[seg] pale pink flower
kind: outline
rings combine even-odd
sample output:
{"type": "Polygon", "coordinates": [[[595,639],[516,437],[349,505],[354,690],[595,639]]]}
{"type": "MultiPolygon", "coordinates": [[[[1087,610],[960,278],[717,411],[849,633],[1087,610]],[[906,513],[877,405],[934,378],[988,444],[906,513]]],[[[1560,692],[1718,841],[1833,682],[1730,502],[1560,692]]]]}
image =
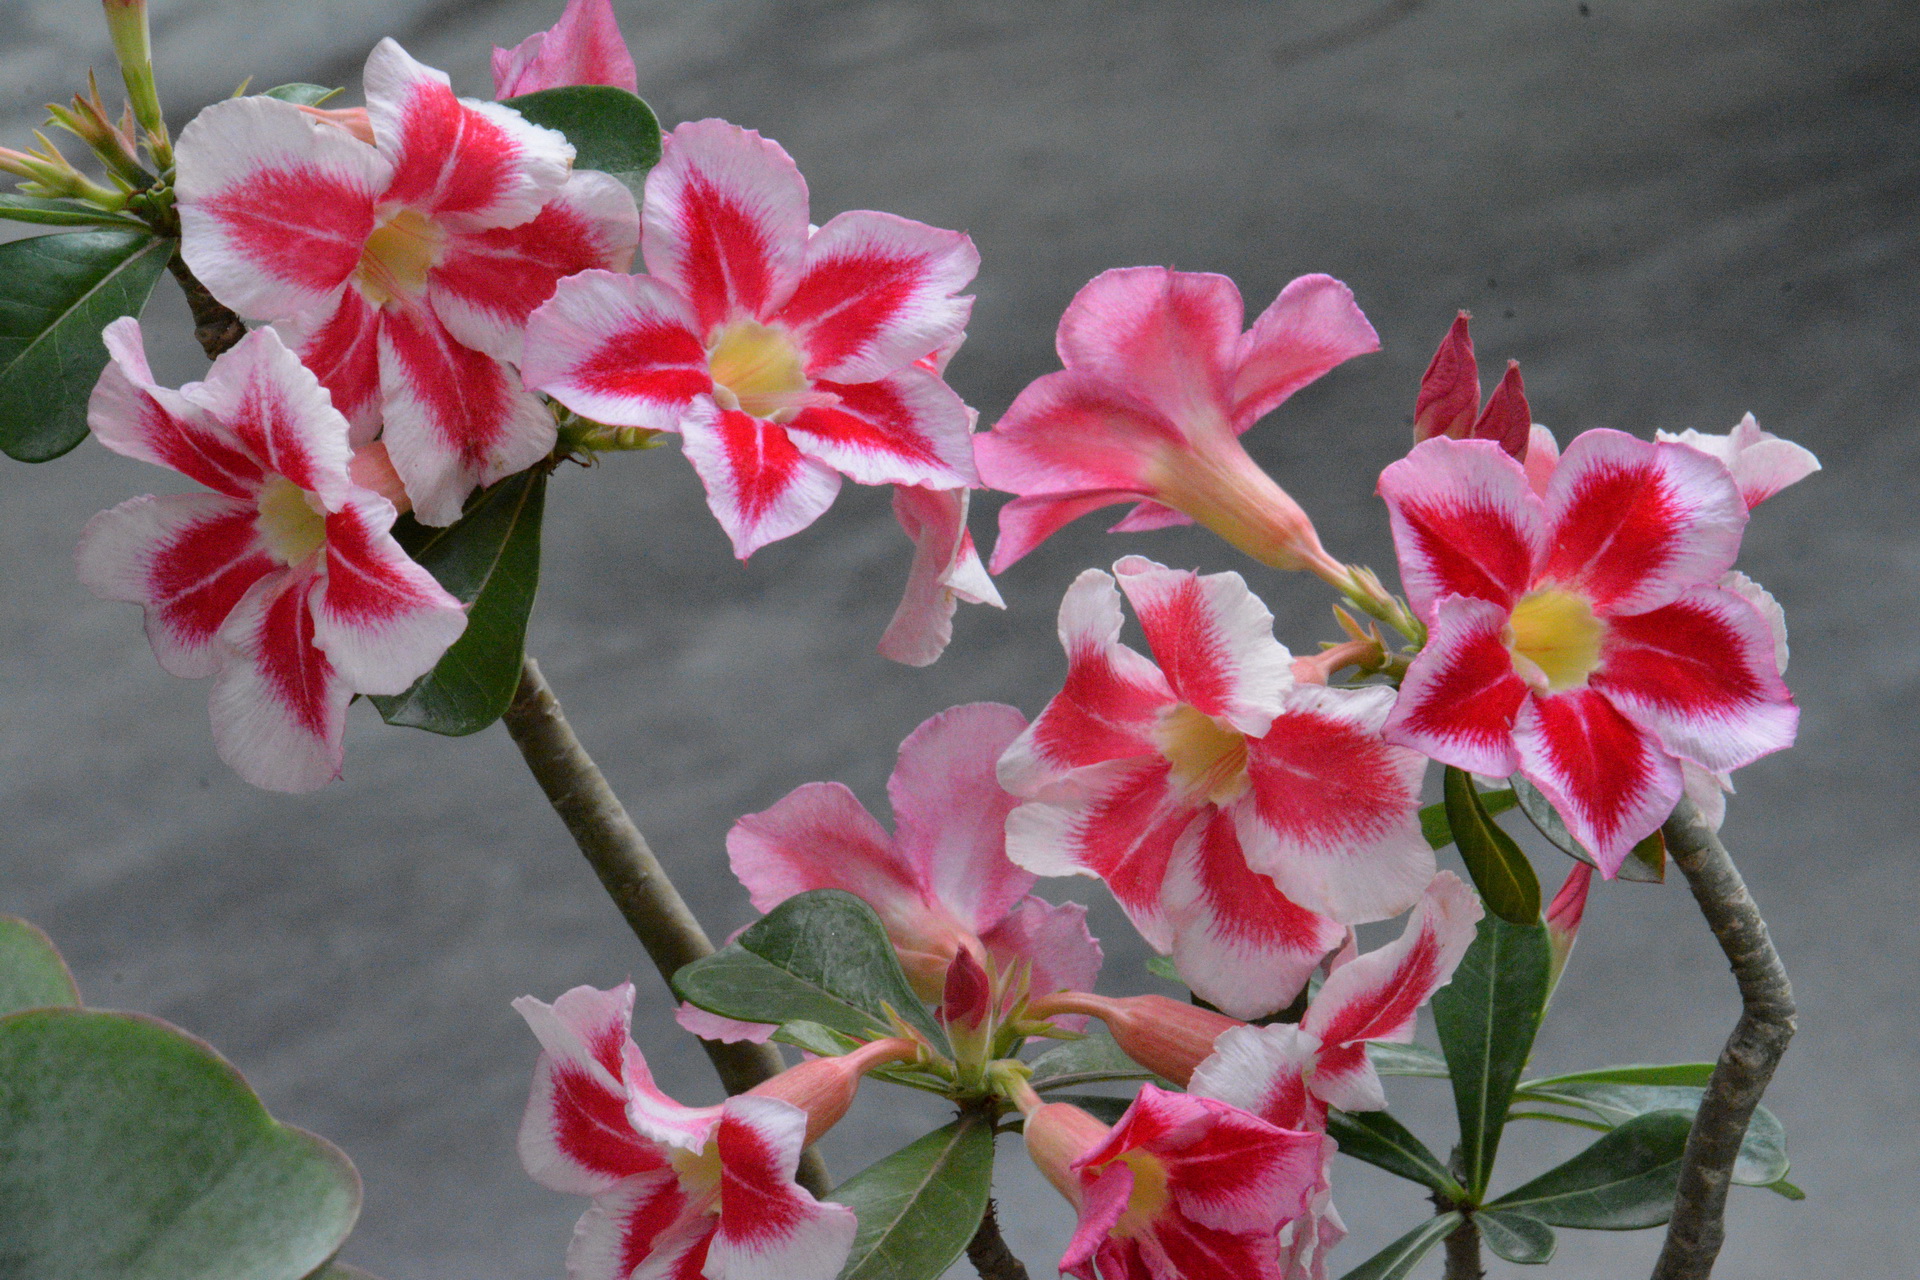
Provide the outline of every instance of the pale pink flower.
{"type": "Polygon", "coordinates": [[[1822,468],[1816,457],[1802,446],[1761,429],[1753,415],[1748,412],[1728,435],[1712,435],[1689,429],[1679,433],[1656,431],[1656,439],[1665,443],[1678,443],[1705,453],[1726,465],[1749,509],[1822,468]]]}
{"type": "Polygon", "coordinates": [[[215,746],[222,759],[254,785],[282,791],[311,791],[339,775],[345,710],[355,693],[398,694],[431,668],[467,625],[463,607],[401,549],[388,533],[397,515],[391,502],[351,480],[347,424],[316,380],[269,328],[253,332],[214,362],[206,380],[172,391],[153,382],[137,321],[128,316],[110,324],[103,335],[111,359],[89,403],[89,423],[97,440],[115,452],[167,467],[207,486],[212,492],[136,498],[90,520],[76,554],[80,577],[98,596],[145,605],[147,634],[163,668],[184,677],[215,676],[211,708],[215,746]]]}
{"type": "Polygon", "coordinates": [[[365,81],[371,142],[289,103],[255,95],[221,102],[201,113],[180,136],[177,189],[185,259],[217,299],[249,319],[276,322],[353,426],[356,445],[380,434],[421,521],[442,526],[456,520],[470,491],[539,462],[557,438],[553,416],[516,374],[528,315],[563,277],[590,267],[625,269],[638,237],[637,213],[627,188],[607,174],[569,171],[574,151],[558,133],[533,125],[505,106],[455,97],[445,74],[419,64],[388,38],[368,58],[365,81]]]}
{"type": "Polygon", "coordinates": [[[620,32],[610,0],[567,0],[562,16],[552,28],[530,35],[511,50],[495,47],[491,55],[496,99],[504,99],[552,88],[576,85],[608,85],[638,94],[635,65],[620,32]]]}
{"type": "Polygon", "coordinates": [[[968,489],[933,489],[915,486],[895,486],[893,513],[915,548],[907,585],[901,600],[877,648],[882,656],[907,665],[927,666],[937,659],[951,640],[953,615],[959,601],[1005,608],[1004,602],[982,562],[966,524],[970,497],[968,489]]]}

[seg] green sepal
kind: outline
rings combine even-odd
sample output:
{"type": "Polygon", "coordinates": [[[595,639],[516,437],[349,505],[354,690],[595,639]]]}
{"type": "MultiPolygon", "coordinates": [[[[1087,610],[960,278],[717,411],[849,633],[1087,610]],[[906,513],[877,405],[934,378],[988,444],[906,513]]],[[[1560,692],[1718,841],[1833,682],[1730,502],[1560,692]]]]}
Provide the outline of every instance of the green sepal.
{"type": "Polygon", "coordinates": [[[1491,1202],[1487,1207],[1516,1209],[1549,1225],[1584,1229],[1627,1230],[1659,1226],[1670,1218],[1681,1162],[1692,1119],[1689,1112],[1668,1110],[1640,1115],[1611,1131],[1570,1160],[1491,1202]]]}
{"type": "Polygon", "coordinates": [[[1462,1222],[1462,1214],[1450,1211],[1428,1220],[1396,1240],[1372,1257],[1344,1275],[1340,1280],[1407,1280],[1426,1255],[1462,1222]]]}
{"type": "Polygon", "coordinates": [[[984,1215],[991,1187],[995,1138],[989,1120],[977,1113],[969,1113],[859,1172],[827,1197],[854,1210],[859,1227],[839,1280],[938,1280],[965,1249],[984,1215]]]}
{"type": "Polygon", "coordinates": [[[1490,817],[1468,773],[1449,765],[1445,770],[1443,784],[1448,825],[1465,866],[1489,911],[1509,923],[1526,926],[1539,918],[1541,902],[1540,883],[1523,851],[1490,817]]]}

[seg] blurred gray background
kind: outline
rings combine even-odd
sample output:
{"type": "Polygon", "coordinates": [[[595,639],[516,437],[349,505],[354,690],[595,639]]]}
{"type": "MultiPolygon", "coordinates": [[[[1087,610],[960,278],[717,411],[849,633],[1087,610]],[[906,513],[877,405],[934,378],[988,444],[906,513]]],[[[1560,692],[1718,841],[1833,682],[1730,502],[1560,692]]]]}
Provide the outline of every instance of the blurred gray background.
{"type": "MultiPolygon", "coordinates": [[[[1759,511],[1742,561],[1789,609],[1801,745],[1742,772],[1725,833],[1771,920],[1801,1000],[1802,1029],[1768,1099],[1789,1126],[1803,1204],[1736,1189],[1723,1276],[1907,1277],[1920,1271],[1920,1054],[1915,839],[1920,538],[1915,529],[1920,10],[1905,0],[1782,2],[986,3],[975,0],[620,0],[642,87],[666,123],[718,114],[783,141],[810,180],[816,218],[874,207],[971,232],[985,257],[970,339],[950,378],[990,423],[1028,380],[1054,367],[1052,327],[1075,288],[1106,267],[1153,262],[1231,274],[1255,313],[1296,273],[1325,270],[1350,282],[1387,347],[1310,387],[1249,436],[1249,447],[1310,509],[1336,555],[1392,567],[1374,476],[1405,448],[1417,377],[1457,307],[1472,308],[1485,375],[1519,357],[1537,418],[1566,438],[1585,428],[1728,430],[1743,411],[1818,452],[1827,470],[1759,511]]],[[[346,781],[303,799],[251,791],[212,756],[202,685],[164,676],[147,651],[133,607],[95,602],[72,577],[70,547],[92,512],[174,480],[88,444],[53,464],[0,468],[0,908],[40,921],[64,949],[91,1004],[150,1010],[210,1039],[250,1077],[276,1114],[343,1145],[366,1177],[366,1213],[344,1257],[390,1280],[557,1277],[578,1201],[541,1190],[521,1173],[512,1144],[535,1046],[507,1001],[637,978],[642,1043],[680,1097],[716,1096],[702,1057],[669,1025],[666,995],[498,728],[461,741],[384,727],[365,706],[351,713],[346,781]]],[[[1330,633],[1324,588],[1258,569],[1194,532],[1110,537],[1088,519],[1003,578],[1008,612],[963,609],[953,650],[933,669],[908,671],[873,654],[908,562],[883,492],[849,489],[819,525],[738,565],[672,449],[557,475],[531,644],[614,783],[716,934],[751,918],[721,852],[728,824],[811,779],[843,779],[880,810],[895,743],[924,717],[955,702],[997,698],[1036,712],[1062,674],[1051,615],[1074,572],[1137,550],[1179,565],[1246,571],[1296,650],[1330,633]]],[[[242,79],[357,85],[359,61],[384,33],[486,97],[488,50],[552,23],[559,0],[155,0],[161,86],[179,123],[242,79]]],[[[1602,886],[1535,1057],[1541,1070],[1713,1057],[1738,1008],[1722,961],[1683,887],[1602,886]]],[[[90,0],[0,3],[4,141],[19,146],[44,102],[112,63],[90,0]]],[[[1427,1210],[1409,1185],[1343,1160],[1336,1195],[1354,1234],[1334,1260],[1349,1269],[1427,1210]]],[[[999,1183],[1013,1241],[1037,1277],[1050,1274],[1069,1225],[1066,1209],[1008,1149],[999,1183]]],[[[936,1109],[881,1085],[829,1143],[840,1174],[913,1138],[936,1109]]],[[[1564,1234],[1554,1276],[1644,1275],[1660,1233],[1564,1234]]],[[[1140,989],[1142,950],[1095,883],[1054,886],[1094,902],[1112,991],[1140,989]]],[[[164,280],[152,310],[167,378],[199,375],[176,291],[164,280]]],[[[1453,1134],[1443,1090],[1400,1080],[1394,1107],[1443,1151],[1453,1134]]],[[[1516,1128],[1500,1181],[1512,1185],[1578,1145],[1577,1138],[1516,1128]]]]}

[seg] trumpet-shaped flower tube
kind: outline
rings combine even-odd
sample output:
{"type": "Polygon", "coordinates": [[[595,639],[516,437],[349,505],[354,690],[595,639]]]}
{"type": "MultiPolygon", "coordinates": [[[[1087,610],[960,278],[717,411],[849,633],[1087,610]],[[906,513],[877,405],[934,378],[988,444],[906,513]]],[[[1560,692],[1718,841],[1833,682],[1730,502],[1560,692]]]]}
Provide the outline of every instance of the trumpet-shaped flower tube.
{"type": "Polygon", "coordinates": [[[812,230],[805,181],[784,150],[755,132],[712,119],[680,125],[667,138],[662,160],[648,176],[642,212],[645,277],[591,271],[565,283],[534,316],[527,343],[527,382],[584,416],[618,426],[679,432],[714,513],[740,557],[810,525],[830,505],[844,476],[858,483],[959,488],[975,483],[969,411],[925,360],[962,334],[972,299],[956,295],[977,271],[978,255],[967,236],[871,210],[843,213],[812,230]]]}
{"type": "Polygon", "coordinates": [[[1386,730],[1388,738],[1463,769],[1494,776],[1520,772],[1544,793],[1610,877],[1635,843],[1661,824],[1682,792],[1682,761],[1723,772],[1792,743],[1798,716],[1780,676],[1769,626],[1749,602],[1716,585],[1737,553],[1748,510],[1724,465],[1694,449],[1597,429],[1579,436],[1559,459],[1543,496],[1534,492],[1521,465],[1489,441],[1432,438],[1381,476],[1409,603],[1430,629],[1427,646],[1411,665],[1386,730]]]}
{"type": "Polygon", "coordinates": [[[1031,383],[975,449],[984,484],[1019,496],[1002,508],[991,568],[1000,573],[1069,521],[1122,501],[1137,504],[1113,531],[1138,531],[1198,521],[1256,559],[1282,568],[1307,568],[1335,580],[1345,572],[1321,547],[1307,515],[1249,458],[1238,436],[1297,390],[1346,360],[1378,349],[1379,341],[1344,284],[1323,275],[1300,276],[1244,333],[1242,296],[1227,277],[1151,266],[1107,271],[1080,290],[1061,319],[1056,346],[1065,369],[1031,383]]]}
{"type": "Polygon", "coordinates": [[[184,258],[217,299],[248,319],[276,322],[352,424],[356,445],[381,434],[421,521],[452,524],[473,488],[524,469],[545,456],[556,441],[555,420],[517,375],[527,317],[564,277],[588,268],[625,268],[638,238],[637,210],[624,186],[605,173],[569,173],[574,151],[558,133],[531,124],[506,106],[455,98],[445,74],[419,64],[388,38],[367,59],[365,125],[349,128],[291,104],[257,95],[214,104],[187,126],[179,140],[177,192],[184,258]]]}
{"type": "Polygon", "coordinates": [[[213,492],[136,498],[90,520],[76,553],[80,579],[100,596],[144,605],[148,638],[163,669],[187,677],[215,676],[211,705],[214,741],[221,758],[254,785],[281,791],[311,791],[339,775],[345,710],[354,693],[398,694],[431,668],[467,625],[463,608],[389,536],[397,512],[389,501],[351,480],[348,426],[316,379],[269,328],[253,332],[215,361],[206,380],[172,391],[153,382],[137,321],[127,316],[108,326],[103,336],[111,359],[89,401],[89,424],[108,449],[177,471],[213,492]]]}
{"type": "Polygon", "coordinates": [[[610,0],[568,0],[561,18],[551,29],[530,35],[511,50],[494,47],[491,62],[497,100],[548,89],[576,85],[608,85],[638,94],[635,65],[620,32],[610,0]]]}
{"type": "Polygon", "coordinates": [[[1424,759],[1379,737],[1394,698],[1387,688],[1340,690],[1294,680],[1289,652],[1272,637],[1271,616],[1235,573],[1200,576],[1131,556],[1115,565],[1114,577],[1093,569],[1082,574],[1062,601],[1059,632],[1069,660],[1065,686],[1000,760],[1000,781],[1027,801],[1008,820],[1008,857],[1039,875],[1086,874],[1103,879],[1141,932],[1207,1000],[1238,1016],[1262,1016],[1286,1005],[1345,934],[1342,925],[1386,918],[1410,907],[1434,875],[1434,856],[1418,829],[1417,808],[1424,759]],[[1135,607],[1157,664],[1119,642],[1122,589],[1135,607]]]}

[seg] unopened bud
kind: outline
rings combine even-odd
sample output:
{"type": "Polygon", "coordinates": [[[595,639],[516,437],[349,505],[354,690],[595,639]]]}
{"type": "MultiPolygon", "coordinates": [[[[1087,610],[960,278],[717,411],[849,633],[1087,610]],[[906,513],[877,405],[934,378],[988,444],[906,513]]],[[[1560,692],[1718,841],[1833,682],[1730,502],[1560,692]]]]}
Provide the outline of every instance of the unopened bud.
{"type": "Polygon", "coordinates": [[[1480,406],[1480,390],[1475,354],[1469,330],[1470,314],[1462,309],[1439,346],[1422,378],[1416,402],[1414,430],[1415,444],[1436,436],[1465,437],[1473,425],[1480,406]]]}
{"type": "Polygon", "coordinates": [[[1576,941],[1590,890],[1593,868],[1577,861],[1548,907],[1545,916],[1550,952],[1550,985],[1556,984],[1576,941]]]}
{"type": "Polygon", "coordinates": [[[166,169],[172,162],[170,140],[161,110],[154,75],[147,0],[102,0],[109,31],[121,68],[134,116],[147,135],[148,143],[157,164],[166,169]]]}
{"type": "Polygon", "coordinates": [[[918,1056],[919,1046],[902,1038],[873,1041],[845,1055],[809,1060],[786,1070],[749,1090],[750,1095],[775,1098],[801,1108],[808,1116],[805,1144],[811,1145],[846,1115],[856,1094],[862,1076],[874,1068],[892,1062],[910,1060],[918,1056]]]}
{"type": "Polygon", "coordinates": [[[1114,998],[1081,992],[1062,992],[1040,998],[1028,1007],[1030,1016],[1043,1017],[1066,1013],[1085,1013],[1103,1020],[1120,1049],[1135,1062],[1183,1088],[1187,1086],[1196,1067],[1212,1053],[1215,1040],[1227,1030],[1246,1024],[1227,1015],[1159,995],[1114,998]]]}

